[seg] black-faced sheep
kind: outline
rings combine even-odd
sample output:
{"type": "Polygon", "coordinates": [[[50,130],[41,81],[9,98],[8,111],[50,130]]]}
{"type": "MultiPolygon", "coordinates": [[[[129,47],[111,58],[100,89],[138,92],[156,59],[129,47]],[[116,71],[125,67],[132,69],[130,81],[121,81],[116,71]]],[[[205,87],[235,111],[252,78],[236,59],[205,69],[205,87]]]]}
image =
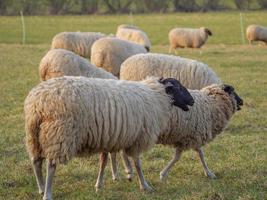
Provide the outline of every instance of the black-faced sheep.
{"type": "MultiPolygon", "coordinates": [[[[62,163],[66,163],[72,158],[82,154],[102,153],[101,168],[103,172],[106,164],[108,152],[116,152],[123,149],[127,155],[133,158],[139,178],[140,188],[146,190],[151,189],[143,177],[139,155],[144,151],[152,147],[156,142],[162,128],[167,127],[171,113],[172,104],[180,107],[184,110],[188,110],[188,106],[193,104],[192,96],[188,92],[176,79],[168,79],[160,80],[156,78],[149,78],[142,82],[124,81],[109,79],[99,79],[80,77],[63,76],[63,77],[55,78],[42,82],[32,89],[25,100],[24,107],[26,138],[26,146],[32,162],[40,194],[44,192],[44,199],[52,199],[52,180],[56,169],[56,165],[62,163]],[[43,159],[47,159],[47,175],[45,185],[42,174],[42,163],[43,159]]],[[[96,188],[101,187],[104,173],[100,173],[96,188]]]]}

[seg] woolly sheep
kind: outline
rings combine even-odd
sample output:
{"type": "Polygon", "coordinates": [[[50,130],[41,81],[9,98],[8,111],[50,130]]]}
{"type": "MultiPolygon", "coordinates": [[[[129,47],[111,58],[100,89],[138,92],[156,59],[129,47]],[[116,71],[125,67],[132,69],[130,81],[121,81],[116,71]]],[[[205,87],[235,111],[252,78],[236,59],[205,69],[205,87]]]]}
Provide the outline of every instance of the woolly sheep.
{"type": "Polygon", "coordinates": [[[146,33],[142,30],[137,27],[130,25],[123,25],[125,24],[118,26],[116,34],[116,37],[120,39],[125,40],[131,41],[136,43],[139,44],[143,45],[147,50],[148,51],[150,51],[151,45],[150,41],[146,33]]]}
{"type": "MultiPolygon", "coordinates": [[[[66,163],[72,158],[78,155],[85,153],[89,154],[101,152],[101,169],[104,170],[107,160],[107,152],[114,152],[124,149],[127,155],[132,157],[135,163],[139,179],[141,189],[149,190],[151,189],[144,179],[139,158],[139,154],[153,146],[157,139],[161,128],[166,127],[170,116],[172,102],[183,109],[188,110],[187,105],[193,105],[193,99],[185,88],[176,79],[171,79],[159,80],[155,78],[149,78],[142,82],[124,81],[109,79],[86,78],[82,77],[65,76],[63,77],[55,78],[42,82],[31,90],[25,100],[24,107],[26,138],[26,146],[33,165],[34,172],[36,177],[39,193],[44,193],[43,199],[52,199],[52,181],[57,164],[66,163]],[[47,159],[47,175],[45,185],[42,174],[42,163],[43,159],[47,159]]],[[[103,178],[101,182],[97,182],[96,187],[102,186],[103,178]]]]}
{"type": "Polygon", "coordinates": [[[145,48],[141,45],[131,42],[119,39],[117,38],[107,37],[99,40],[94,43],[91,50],[91,62],[98,67],[104,68],[107,71],[118,77],[119,77],[120,67],[124,60],[133,55],[141,53],[145,53],[147,52],[145,48]]]}
{"type": "Polygon", "coordinates": [[[188,89],[200,89],[206,86],[213,84],[218,84],[222,82],[212,69],[207,65],[203,63],[193,60],[176,56],[152,53],[148,53],[146,54],[141,54],[135,55],[125,60],[121,66],[120,78],[124,80],[132,80],[137,81],[145,79],[148,76],[156,76],[165,78],[170,77],[177,79],[188,89]]]}
{"type": "Polygon", "coordinates": [[[58,49],[58,48],[67,50],[72,51],[77,54],[83,57],[90,59],[91,53],[91,47],[95,41],[106,36],[104,33],[94,32],[61,32],[54,36],[53,40],[52,41],[51,49],[58,49]]]}
{"type": "Polygon", "coordinates": [[[91,64],[89,61],[82,57],[70,51],[62,49],[53,49],[47,52],[47,53],[42,59],[39,66],[39,74],[41,78],[42,82],[43,81],[53,78],[63,76],[81,76],[98,78],[109,79],[118,79],[110,73],[106,71],[91,64]]]}
{"type": "Polygon", "coordinates": [[[181,47],[182,48],[186,47],[193,48],[199,48],[204,45],[209,36],[212,36],[212,33],[208,28],[202,27],[197,29],[189,28],[176,28],[172,29],[169,33],[169,39],[170,45],[169,54],[173,48],[174,49],[181,47]]]}
{"type": "Polygon", "coordinates": [[[266,45],[267,43],[267,27],[259,26],[261,25],[251,25],[247,27],[246,34],[248,40],[251,45],[253,41],[261,41],[265,43],[266,45]]]}
{"type": "MultiPolygon", "coordinates": [[[[175,153],[173,159],[168,164],[160,173],[160,179],[163,180],[171,168],[179,159],[183,151],[190,149],[194,149],[198,154],[206,176],[212,178],[216,177],[214,173],[210,171],[205,161],[203,150],[200,148],[212,140],[225,129],[230,119],[237,110],[240,110],[243,104],[243,100],[236,94],[233,87],[228,85],[214,84],[199,90],[188,90],[193,97],[195,103],[188,112],[179,112],[181,111],[173,107],[171,117],[167,129],[163,128],[157,142],[158,144],[169,145],[175,147],[175,153]]],[[[123,158],[126,164],[125,166],[127,174],[127,178],[131,180],[132,172],[131,164],[125,154],[123,158]]],[[[112,166],[116,166],[112,170],[112,174],[117,176],[116,159],[115,154],[112,157],[112,166]]]]}

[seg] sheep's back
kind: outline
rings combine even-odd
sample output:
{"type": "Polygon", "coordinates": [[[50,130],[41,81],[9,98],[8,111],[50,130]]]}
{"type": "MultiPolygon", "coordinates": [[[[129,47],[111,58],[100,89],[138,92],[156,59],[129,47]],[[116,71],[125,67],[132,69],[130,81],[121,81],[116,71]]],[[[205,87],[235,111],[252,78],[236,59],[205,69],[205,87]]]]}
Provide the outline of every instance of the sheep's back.
{"type": "Polygon", "coordinates": [[[51,48],[54,49],[60,48],[72,51],[77,54],[81,56],[86,58],[90,58],[91,54],[91,47],[95,41],[106,36],[102,33],[88,32],[63,32],[58,34],[53,38],[51,48]]]}
{"type": "Polygon", "coordinates": [[[153,53],[148,54],[141,54],[133,56],[129,58],[122,64],[120,74],[120,78],[126,80],[132,80],[137,81],[145,79],[148,76],[154,76],[166,78],[174,78],[179,80],[183,85],[189,89],[200,89],[208,85],[222,82],[220,80],[213,70],[203,63],[193,60],[170,55],[157,54],[153,53]]]}

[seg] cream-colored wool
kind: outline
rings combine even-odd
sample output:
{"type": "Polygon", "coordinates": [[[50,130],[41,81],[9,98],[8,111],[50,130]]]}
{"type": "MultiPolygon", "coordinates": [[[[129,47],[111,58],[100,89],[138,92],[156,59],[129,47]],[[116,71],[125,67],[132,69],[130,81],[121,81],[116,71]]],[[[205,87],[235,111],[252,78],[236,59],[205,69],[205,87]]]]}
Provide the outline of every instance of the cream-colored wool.
{"type": "Polygon", "coordinates": [[[234,95],[230,95],[223,90],[221,85],[214,84],[206,87],[200,90],[189,90],[190,94],[191,94],[195,101],[194,106],[192,106],[188,112],[182,112],[174,107],[173,107],[171,116],[167,130],[162,131],[159,138],[158,143],[163,144],[171,145],[181,150],[194,149],[198,148],[204,145],[209,142],[213,139],[225,129],[229,121],[232,116],[237,110],[237,103],[235,99],[234,95]]]}
{"type": "Polygon", "coordinates": [[[149,39],[146,33],[142,30],[137,27],[129,25],[121,25],[117,28],[116,37],[123,40],[131,41],[144,46],[148,51],[151,49],[151,44],[149,39]]]}
{"type": "Polygon", "coordinates": [[[209,35],[212,35],[211,31],[209,29],[202,27],[198,29],[188,28],[175,28],[170,31],[169,34],[170,50],[173,49],[180,48],[178,47],[185,48],[183,47],[195,48],[199,48],[204,45],[207,40],[209,35]]]}
{"type": "Polygon", "coordinates": [[[48,159],[53,163],[65,163],[72,158],[83,153],[110,152],[115,152],[124,149],[129,156],[136,156],[153,146],[157,140],[161,129],[166,128],[171,112],[171,98],[165,92],[165,86],[159,83],[158,79],[150,78],[142,82],[124,81],[108,79],[99,79],[65,76],[52,79],[42,82],[31,90],[25,101],[24,106],[26,137],[26,145],[30,156],[33,160],[40,157],[48,159]]]}
{"type": "Polygon", "coordinates": [[[248,40],[250,44],[254,41],[261,41],[265,43],[266,45],[267,43],[267,27],[262,26],[258,25],[251,25],[247,27],[246,34],[248,40]]]}
{"type": "Polygon", "coordinates": [[[99,67],[103,68],[107,71],[118,77],[119,77],[120,67],[124,60],[133,55],[141,53],[145,53],[147,52],[145,48],[141,45],[131,42],[111,37],[107,37],[100,39],[93,44],[91,51],[91,63],[99,67]]]}
{"type": "Polygon", "coordinates": [[[120,79],[127,80],[132,80],[137,81],[145,79],[148,76],[154,76],[166,78],[170,77],[179,80],[186,88],[191,89],[200,89],[208,85],[221,83],[221,81],[212,69],[207,65],[203,63],[194,60],[183,58],[177,56],[151,53],[145,54],[139,54],[131,57],[124,61],[121,67],[120,75],[120,79]]]}
{"type": "Polygon", "coordinates": [[[52,41],[51,49],[58,49],[58,48],[67,50],[72,51],[77,54],[83,57],[90,59],[91,53],[91,48],[94,42],[97,40],[106,36],[105,34],[97,32],[61,32],[54,36],[53,40],[52,41]]]}
{"type": "Polygon", "coordinates": [[[117,30],[123,28],[134,29],[141,30],[136,26],[128,24],[122,24],[118,26],[117,29],[117,30]]]}
{"type": "Polygon", "coordinates": [[[39,66],[39,74],[42,81],[44,81],[53,78],[63,76],[81,76],[98,78],[109,79],[118,79],[110,73],[104,70],[93,65],[86,59],[70,51],[62,49],[53,49],[47,52],[47,53],[42,59],[39,66]]]}

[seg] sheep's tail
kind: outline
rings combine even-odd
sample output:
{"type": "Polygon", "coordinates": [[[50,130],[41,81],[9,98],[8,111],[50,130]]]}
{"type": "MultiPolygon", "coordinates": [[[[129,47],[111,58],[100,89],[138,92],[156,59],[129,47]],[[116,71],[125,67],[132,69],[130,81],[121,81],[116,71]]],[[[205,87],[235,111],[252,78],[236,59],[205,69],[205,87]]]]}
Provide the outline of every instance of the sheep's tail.
{"type": "Polygon", "coordinates": [[[41,147],[39,141],[39,136],[41,121],[41,114],[36,111],[35,106],[36,105],[31,105],[27,102],[28,98],[27,98],[25,102],[24,110],[25,116],[25,122],[26,140],[26,144],[27,150],[29,154],[30,158],[35,159],[35,158],[39,158],[41,155],[41,147]]]}

